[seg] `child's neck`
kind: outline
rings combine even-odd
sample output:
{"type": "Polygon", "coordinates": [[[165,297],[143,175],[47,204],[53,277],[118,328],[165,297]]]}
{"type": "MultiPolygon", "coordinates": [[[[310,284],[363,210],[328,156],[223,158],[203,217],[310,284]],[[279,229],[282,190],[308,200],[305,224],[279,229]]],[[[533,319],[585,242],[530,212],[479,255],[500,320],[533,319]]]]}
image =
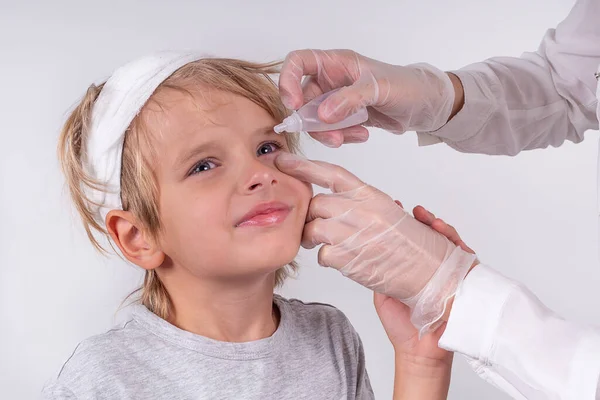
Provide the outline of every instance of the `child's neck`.
{"type": "Polygon", "coordinates": [[[270,336],[277,330],[279,315],[273,303],[274,273],[249,280],[245,279],[235,283],[228,281],[212,281],[189,276],[182,280],[178,279],[174,281],[168,278],[163,282],[170,294],[174,312],[169,319],[170,323],[184,330],[216,340],[230,342],[247,342],[262,339],[270,336]]]}

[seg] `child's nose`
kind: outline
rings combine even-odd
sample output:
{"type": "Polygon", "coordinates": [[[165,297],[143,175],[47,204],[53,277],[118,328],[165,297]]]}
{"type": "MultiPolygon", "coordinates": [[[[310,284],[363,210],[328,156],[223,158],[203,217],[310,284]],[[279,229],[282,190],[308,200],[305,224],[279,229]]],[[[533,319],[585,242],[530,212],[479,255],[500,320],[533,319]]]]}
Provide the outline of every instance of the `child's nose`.
{"type": "Polygon", "coordinates": [[[250,193],[270,188],[278,184],[278,181],[276,177],[276,171],[274,168],[264,164],[257,160],[256,160],[251,167],[249,176],[244,186],[245,192],[250,193]]]}

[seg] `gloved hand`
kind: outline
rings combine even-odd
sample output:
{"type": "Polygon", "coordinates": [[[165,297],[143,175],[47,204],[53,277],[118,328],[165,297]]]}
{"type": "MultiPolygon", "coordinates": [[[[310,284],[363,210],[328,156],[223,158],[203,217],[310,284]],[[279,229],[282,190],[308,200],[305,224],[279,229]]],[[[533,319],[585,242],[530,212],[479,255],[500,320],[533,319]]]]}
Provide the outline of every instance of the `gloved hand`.
{"type": "MultiPolygon", "coordinates": [[[[307,102],[319,95],[337,88],[345,87],[323,101],[318,110],[318,115],[321,120],[328,123],[338,122],[362,107],[368,106],[369,118],[364,125],[382,128],[394,133],[402,133],[409,130],[424,132],[434,131],[442,127],[449,119],[454,103],[455,94],[452,82],[447,74],[428,64],[417,64],[402,66],[388,64],[368,58],[350,50],[302,50],[289,53],[284,61],[280,76],[279,85],[280,93],[283,103],[290,109],[297,109],[307,102]],[[305,74],[309,76],[302,83],[302,79],[305,74]]],[[[363,127],[354,126],[343,130],[314,133],[310,133],[314,138],[331,147],[338,147],[343,143],[362,142],[368,140],[368,131],[363,127]]]]}
{"type": "MultiPolygon", "coordinates": [[[[430,334],[418,340],[418,332],[410,323],[410,309],[398,300],[376,292],[374,298],[375,307],[386,332],[397,354],[402,353],[404,359],[408,360],[410,364],[421,364],[433,374],[448,373],[452,363],[452,353],[438,347],[438,342],[444,331],[444,327],[442,326],[430,334]]],[[[469,253],[475,253],[461,238],[455,228],[438,218],[421,206],[413,208],[413,215],[418,221],[430,227],[448,238],[452,243],[469,253]]],[[[449,317],[449,311],[444,317],[449,317]]],[[[397,204],[402,205],[397,200],[397,204]]]]}
{"type": "Polygon", "coordinates": [[[320,244],[324,244],[319,251],[319,264],[336,269],[349,278],[375,291],[400,300],[411,308],[411,321],[419,330],[421,335],[437,327],[437,323],[444,313],[447,300],[454,295],[458,286],[475,260],[475,256],[457,247],[444,236],[416,220],[407,213],[386,194],[365,183],[341,167],[322,162],[313,162],[288,153],[281,153],[276,160],[277,167],[283,172],[299,179],[331,190],[333,194],[320,194],[314,197],[309,208],[302,240],[303,247],[312,248],[320,244]]]}

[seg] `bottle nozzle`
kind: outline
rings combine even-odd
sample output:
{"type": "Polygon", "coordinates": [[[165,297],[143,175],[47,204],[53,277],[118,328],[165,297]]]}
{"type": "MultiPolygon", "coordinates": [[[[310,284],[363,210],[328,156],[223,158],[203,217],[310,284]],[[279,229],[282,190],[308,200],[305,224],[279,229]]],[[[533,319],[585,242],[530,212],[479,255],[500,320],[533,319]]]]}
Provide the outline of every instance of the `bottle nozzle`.
{"type": "Polygon", "coordinates": [[[283,122],[275,126],[274,129],[275,133],[280,134],[286,131],[287,127],[287,125],[284,120],[283,122]]]}
{"type": "Polygon", "coordinates": [[[284,132],[288,132],[292,133],[294,132],[298,132],[302,130],[302,120],[300,116],[297,112],[293,112],[290,116],[286,117],[282,122],[274,127],[274,131],[279,134],[284,132]]]}

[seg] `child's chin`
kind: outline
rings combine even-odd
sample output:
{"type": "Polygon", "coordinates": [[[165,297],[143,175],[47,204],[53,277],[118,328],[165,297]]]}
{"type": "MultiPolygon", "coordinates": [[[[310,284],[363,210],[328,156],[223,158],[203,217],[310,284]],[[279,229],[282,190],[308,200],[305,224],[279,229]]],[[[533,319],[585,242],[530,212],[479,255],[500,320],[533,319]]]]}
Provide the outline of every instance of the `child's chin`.
{"type": "Polygon", "coordinates": [[[283,244],[281,243],[277,246],[272,245],[261,246],[258,253],[254,253],[256,257],[259,257],[266,264],[276,267],[284,266],[292,262],[296,257],[300,247],[298,243],[291,243],[283,244]]]}
{"type": "Polygon", "coordinates": [[[238,264],[246,266],[256,271],[270,272],[278,269],[292,262],[297,256],[300,246],[300,239],[292,240],[288,237],[270,237],[269,240],[257,240],[252,243],[244,243],[244,245],[236,248],[234,253],[238,264]]]}
{"type": "Polygon", "coordinates": [[[280,257],[284,254],[293,258],[298,252],[300,248],[300,238],[296,239],[289,238],[289,237],[282,236],[280,237],[271,237],[270,240],[256,242],[251,246],[266,256],[273,257],[280,257]]]}
{"type": "Polygon", "coordinates": [[[272,253],[272,259],[277,260],[276,264],[287,265],[295,259],[298,254],[299,249],[299,245],[291,246],[287,246],[281,247],[276,251],[272,253]]]}

